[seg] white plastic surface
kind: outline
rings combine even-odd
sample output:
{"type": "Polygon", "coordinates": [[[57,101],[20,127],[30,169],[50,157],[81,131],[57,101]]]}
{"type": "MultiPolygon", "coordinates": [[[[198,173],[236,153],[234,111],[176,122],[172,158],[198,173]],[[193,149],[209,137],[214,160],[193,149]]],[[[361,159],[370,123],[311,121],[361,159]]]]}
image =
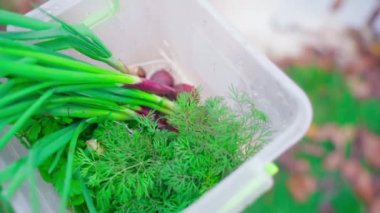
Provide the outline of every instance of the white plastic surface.
{"type": "MultiPolygon", "coordinates": [[[[147,61],[166,60],[181,79],[202,87],[203,96],[227,96],[231,85],[250,94],[256,105],[268,115],[274,133],[270,141],[260,152],[245,163],[186,210],[186,212],[238,212],[271,187],[272,180],[264,170],[265,165],[272,161],[294,144],[304,135],[311,121],[311,106],[305,94],[284,74],[263,55],[257,52],[234,30],[222,19],[206,1],[200,0],[185,1],[171,0],[121,0],[119,9],[115,15],[94,26],[93,30],[102,39],[115,55],[128,64],[139,64],[147,61]]],[[[52,0],[43,7],[63,19],[70,22],[78,22],[96,12],[93,8],[100,8],[104,11],[111,11],[115,8],[111,0],[74,0],[68,1],[52,0]],[[71,9],[49,9],[58,6],[71,9]]],[[[43,18],[38,11],[34,11],[31,15],[43,18]]],[[[15,205],[25,206],[24,202],[15,205]]]]}

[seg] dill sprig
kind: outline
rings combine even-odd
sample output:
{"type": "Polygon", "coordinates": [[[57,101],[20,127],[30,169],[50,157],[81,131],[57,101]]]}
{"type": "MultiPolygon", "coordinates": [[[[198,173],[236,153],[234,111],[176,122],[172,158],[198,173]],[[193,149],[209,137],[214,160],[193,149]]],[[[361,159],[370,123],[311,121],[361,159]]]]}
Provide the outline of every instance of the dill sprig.
{"type": "Polygon", "coordinates": [[[210,98],[201,103],[189,94],[182,94],[177,101],[177,112],[167,116],[168,121],[178,132],[172,132],[158,128],[157,123],[148,116],[139,118],[136,123],[124,123],[112,121],[101,122],[94,131],[92,136],[102,148],[103,152],[99,152],[90,148],[85,150],[81,149],[76,153],[75,163],[84,179],[86,179],[88,188],[93,192],[96,208],[101,212],[177,212],[187,207],[205,192],[218,183],[221,179],[229,174],[246,159],[257,151],[267,138],[268,127],[262,113],[243,95],[235,93],[234,97],[239,106],[236,111],[229,108],[223,98],[210,98]],[[251,142],[254,136],[256,141],[251,142]]]}

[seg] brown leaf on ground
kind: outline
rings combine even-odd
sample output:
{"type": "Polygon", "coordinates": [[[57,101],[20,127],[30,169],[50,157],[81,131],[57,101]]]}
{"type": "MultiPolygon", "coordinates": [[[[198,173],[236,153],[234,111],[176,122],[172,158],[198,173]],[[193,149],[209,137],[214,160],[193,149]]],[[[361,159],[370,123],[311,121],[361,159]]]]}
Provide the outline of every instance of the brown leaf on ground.
{"type": "Polygon", "coordinates": [[[357,160],[351,159],[350,159],[345,161],[341,164],[340,170],[341,169],[342,176],[345,177],[348,181],[353,182],[355,179],[357,174],[361,171],[361,167],[357,160]]]}
{"type": "Polygon", "coordinates": [[[378,92],[379,85],[378,83],[380,78],[379,67],[379,58],[369,49],[367,49],[371,47],[370,45],[360,56],[349,65],[350,74],[347,78],[347,82],[350,89],[355,96],[361,99],[368,98],[372,96],[376,96],[378,92]]]}
{"type": "Polygon", "coordinates": [[[294,165],[294,171],[300,173],[305,173],[309,171],[310,169],[310,163],[306,160],[296,160],[293,165],[294,165]]]}
{"type": "Polygon", "coordinates": [[[378,6],[374,8],[367,21],[367,26],[372,27],[370,28],[375,28],[375,24],[378,19],[378,18],[380,14],[380,3],[378,6]]]}
{"type": "Polygon", "coordinates": [[[377,67],[378,63],[377,59],[368,49],[367,52],[363,53],[360,57],[357,58],[357,62],[359,66],[357,67],[359,73],[364,73],[377,67]]]}
{"type": "MultiPolygon", "coordinates": [[[[372,97],[376,97],[380,98],[380,84],[378,83],[380,80],[380,43],[378,40],[379,38],[369,29],[364,29],[360,31],[351,30],[351,37],[355,42],[357,48],[356,53],[357,56],[352,59],[349,63],[343,65],[343,70],[348,74],[348,85],[353,94],[360,99],[364,99],[372,97]]],[[[376,10],[376,18],[380,10],[380,5],[376,10]]]]}
{"type": "Polygon", "coordinates": [[[369,206],[369,213],[379,213],[380,211],[380,197],[377,197],[377,198],[373,200],[373,201],[369,206]]]}
{"type": "Polygon", "coordinates": [[[318,125],[314,123],[312,123],[309,128],[306,134],[306,136],[310,138],[311,139],[316,140],[317,134],[318,136],[319,129],[318,125]]]}
{"type": "Polygon", "coordinates": [[[367,171],[363,170],[362,170],[358,173],[357,173],[355,178],[354,185],[354,189],[357,194],[364,202],[368,204],[371,203],[374,198],[375,192],[373,187],[373,183],[371,175],[367,171]]]}
{"type": "Polygon", "coordinates": [[[353,126],[345,126],[343,127],[342,128],[342,133],[345,138],[346,142],[348,140],[353,140],[355,137],[357,133],[357,129],[353,126]]]}
{"type": "Polygon", "coordinates": [[[335,177],[324,177],[319,179],[318,180],[318,191],[320,191],[327,194],[333,194],[337,191],[339,190],[340,183],[336,181],[337,180],[333,178],[335,177]]]}
{"type": "Polygon", "coordinates": [[[290,56],[287,56],[283,57],[279,59],[274,59],[276,65],[280,67],[282,70],[286,70],[291,66],[295,64],[295,58],[290,56]]]}
{"type": "Polygon", "coordinates": [[[358,75],[355,75],[347,77],[347,82],[348,86],[352,92],[354,96],[360,99],[365,99],[370,97],[371,95],[371,89],[369,84],[363,79],[359,76],[358,75]]]}
{"type": "Polygon", "coordinates": [[[324,154],[324,150],[319,144],[315,144],[305,143],[304,144],[300,144],[299,146],[301,151],[309,154],[314,156],[318,156],[320,157],[324,154]]]}
{"type": "Polygon", "coordinates": [[[293,154],[293,152],[287,152],[285,155],[281,156],[279,160],[281,164],[281,166],[292,173],[306,173],[310,171],[310,165],[308,161],[301,159],[294,159],[293,154]]]}
{"type": "Polygon", "coordinates": [[[334,134],[335,130],[336,132],[338,128],[336,124],[332,123],[329,123],[322,126],[320,126],[316,135],[315,139],[319,141],[330,139],[332,134],[334,134]]]}
{"type": "Polygon", "coordinates": [[[337,152],[332,152],[326,157],[323,164],[325,169],[329,171],[336,170],[340,167],[341,163],[344,161],[344,157],[341,153],[337,152]]]}
{"type": "Polygon", "coordinates": [[[360,139],[362,140],[363,146],[363,150],[364,158],[373,166],[380,169],[380,137],[377,136],[373,134],[367,130],[362,130],[359,135],[360,139]]]}
{"type": "Polygon", "coordinates": [[[315,192],[317,185],[315,178],[310,175],[303,174],[305,175],[293,175],[289,178],[287,182],[287,186],[290,191],[292,195],[297,201],[302,202],[306,202],[309,198],[312,193],[315,192]]]}
{"type": "Polygon", "coordinates": [[[347,28],[347,33],[349,36],[354,42],[356,51],[359,55],[364,53],[367,52],[367,41],[365,38],[365,37],[360,29],[350,28],[348,30],[347,28]]]}
{"type": "Polygon", "coordinates": [[[358,161],[353,159],[350,159],[342,163],[341,170],[343,177],[344,177],[350,182],[353,187],[353,188],[356,193],[364,202],[368,204],[369,203],[374,199],[375,193],[375,183],[369,172],[363,169],[358,161]]]}
{"type": "Polygon", "coordinates": [[[332,206],[330,205],[332,204],[326,203],[325,203],[321,205],[320,208],[320,212],[323,213],[334,213],[334,210],[332,206]]]}
{"type": "Polygon", "coordinates": [[[330,138],[331,140],[334,144],[337,150],[338,149],[344,149],[345,146],[346,148],[347,143],[348,143],[353,140],[355,131],[353,127],[349,126],[344,126],[346,127],[336,127],[331,133],[330,138]]]}
{"type": "Polygon", "coordinates": [[[365,78],[367,79],[366,83],[367,82],[370,92],[370,96],[373,97],[380,98],[380,68],[380,64],[378,67],[372,70],[371,70],[365,74],[365,78]]]}
{"type": "Polygon", "coordinates": [[[336,66],[336,52],[332,49],[327,49],[322,52],[321,56],[316,58],[316,62],[317,66],[325,70],[333,70],[336,66]]]}
{"type": "Polygon", "coordinates": [[[314,136],[315,136],[314,139],[318,141],[329,140],[331,140],[337,150],[343,150],[346,145],[349,141],[353,140],[355,133],[355,128],[351,126],[348,126],[340,127],[335,124],[331,123],[323,126],[319,127],[314,136]]]}
{"type": "Polygon", "coordinates": [[[291,154],[285,154],[281,156],[278,160],[280,165],[285,171],[289,171],[294,172],[291,170],[291,166],[293,161],[291,158],[291,154]]]}
{"type": "Polygon", "coordinates": [[[301,67],[306,67],[310,65],[310,64],[314,64],[316,59],[320,54],[320,53],[316,48],[311,46],[306,46],[308,47],[303,48],[303,50],[301,54],[297,57],[296,57],[294,61],[294,65],[297,65],[301,67]]]}
{"type": "Polygon", "coordinates": [[[363,153],[363,142],[361,138],[359,133],[357,133],[353,141],[352,146],[351,158],[356,159],[362,159],[364,154],[363,153]]]}
{"type": "Polygon", "coordinates": [[[373,182],[373,186],[375,193],[376,196],[380,197],[380,176],[376,176],[374,175],[372,176],[373,182]]]}
{"type": "Polygon", "coordinates": [[[369,48],[370,53],[374,55],[375,57],[379,58],[380,56],[380,42],[378,41],[373,41],[375,42],[371,44],[369,48]]]}

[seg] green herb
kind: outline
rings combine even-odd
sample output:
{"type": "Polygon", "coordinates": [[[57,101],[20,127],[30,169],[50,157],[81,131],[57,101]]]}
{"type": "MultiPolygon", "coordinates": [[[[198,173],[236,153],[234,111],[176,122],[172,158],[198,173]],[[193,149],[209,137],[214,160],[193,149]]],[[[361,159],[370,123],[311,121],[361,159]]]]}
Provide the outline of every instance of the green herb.
{"type": "Polygon", "coordinates": [[[171,132],[159,129],[156,122],[152,121],[149,117],[141,117],[135,125],[110,121],[103,122],[94,130],[93,137],[105,152],[99,152],[90,148],[86,150],[78,149],[75,162],[84,178],[88,179],[88,186],[93,192],[97,209],[101,212],[176,212],[188,206],[232,171],[245,160],[259,150],[260,146],[266,141],[267,128],[257,109],[249,102],[239,102],[246,111],[235,112],[230,109],[222,98],[212,98],[200,103],[189,94],[179,96],[177,103],[178,109],[177,113],[167,116],[169,123],[175,127],[178,132],[171,132]],[[255,141],[251,142],[254,135],[262,135],[255,141]]]}
{"type": "Polygon", "coordinates": [[[6,80],[0,82],[0,131],[6,130],[0,138],[0,150],[7,145],[12,137],[18,136],[28,150],[27,154],[0,171],[0,210],[10,211],[9,202],[25,181],[29,183],[32,212],[39,212],[40,208],[34,171],[38,168],[45,181],[52,183],[61,196],[60,213],[69,207],[78,212],[133,211],[158,212],[177,211],[185,208],[234,170],[238,165],[260,149],[268,134],[265,116],[250,102],[250,98],[246,95],[233,91],[237,111],[233,111],[228,107],[223,98],[211,98],[202,103],[188,93],[178,96],[174,88],[132,75],[106,68],[102,68],[57,52],[57,50],[72,48],[96,60],[105,62],[119,71],[127,71],[122,63],[114,59],[111,53],[89,29],[82,25],[71,25],[51,16],[54,22],[46,22],[17,14],[0,10],[0,23],[28,29],[21,32],[0,32],[0,77],[6,80]],[[166,128],[176,131],[169,131],[162,128],[162,122],[166,128]],[[171,102],[167,97],[177,100],[171,102]],[[3,127],[11,125],[10,130],[3,127]]]}
{"type": "MultiPolygon", "coordinates": [[[[0,194],[0,212],[7,213],[13,213],[14,211],[11,204],[10,204],[8,200],[3,197],[2,194],[0,194]]],[[[1,193],[1,188],[0,187],[0,191],[1,193]]]]}
{"type": "Polygon", "coordinates": [[[104,62],[114,68],[124,72],[128,71],[126,67],[119,61],[114,58],[108,49],[92,32],[92,31],[85,26],[80,24],[74,26],[70,25],[55,17],[47,13],[41,9],[41,11],[51,17],[56,22],[45,22],[40,20],[3,10],[0,10],[0,24],[5,25],[10,25],[30,29],[33,31],[17,32],[0,32],[0,37],[12,40],[28,40],[40,42],[38,45],[47,49],[58,50],[62,50],[72,48],[85,55],[93,59],[104,62]]]}

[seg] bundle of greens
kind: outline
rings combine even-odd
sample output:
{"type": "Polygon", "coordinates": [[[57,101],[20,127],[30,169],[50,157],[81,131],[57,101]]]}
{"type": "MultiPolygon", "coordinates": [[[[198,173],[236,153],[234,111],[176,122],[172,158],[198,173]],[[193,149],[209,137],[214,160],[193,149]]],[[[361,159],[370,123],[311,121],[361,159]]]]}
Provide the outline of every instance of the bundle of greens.
{"type": "Polygon", "coordinates": [[[0,24],[17,26],[28,30],[17,32],[0,32],[0,78],[4,79],[0,85],[0,133],[4,132],[0,140],[0,151],[16,135],[28,150],[28,154],[0,170],[0,212],[12,212],[10,201],[24,181],[28,182],[33,213],[40,211],[35,171],[38,169],[45,181],[52,183],[61,197],[60,212],[68,208],[80,212],[174,212],[185,208],[236,168],[241,163],[258,151],[268,136],[268,128],[265,115],[254,106],[247,95],[235,91],[231,92],[238,106],[235,111],[228,107],[224,99],[216,97],[200,102],[197,92],[186,84],[174,85],[171,76],[161,70],[149,79],[141,78],[130,73],[120,61],[116,60],[105,46],[89,29],[82,25],[70,25],[52,16],[53,22],[46,22],[0,10],[0,24]],[[64,49],[73,49],[93,59],[104,62],[115,69],[102,68],[58,52],[64,49]]]}

